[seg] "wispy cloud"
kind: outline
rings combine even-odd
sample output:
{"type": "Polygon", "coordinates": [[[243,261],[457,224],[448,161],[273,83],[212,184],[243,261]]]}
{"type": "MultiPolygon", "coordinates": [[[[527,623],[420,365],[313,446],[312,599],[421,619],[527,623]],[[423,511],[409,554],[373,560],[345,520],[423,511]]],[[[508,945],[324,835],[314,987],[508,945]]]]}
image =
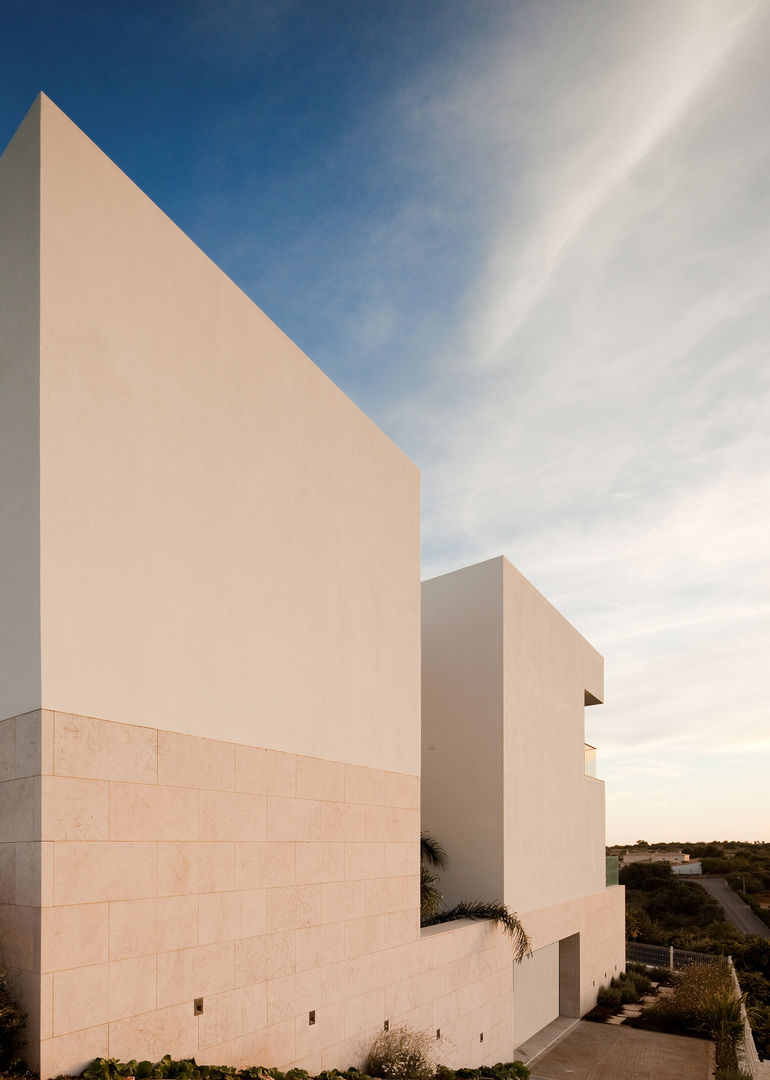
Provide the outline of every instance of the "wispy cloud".
{"type": "MultiPolygon", "coordinates": [[[[615,783],[641,792],[660,759],[669,755],[674,773],[694,772],[685,762],[704,742],[765,755],[770,647],[770,392],[766,354],[769,297],[767,188],[770,145],[765,129],[768,11],[754,4],[700,4],[621,6],[622,20],[604,6],[561,7],[553,25],[542,8],[446,96],[417,110],[435,125],[429,144],[439,170],[446,154],[441,141],[462,143],[471,161],[462,181],[479,184],[475,213],[484,246],[457,310],[447,314],[441,348],[425,358],[424,381],[391,405],[384,423],[423,468],[425,576],[504,551],[607,656],[608,703],[589,722],[607,749],[634,747],[652,757],[641,773],[615,767],[615,783]]],[[[740,800],[741,778],[723,770],[719,780],[740,800]]]]}
{"type": "MultiPolygon", "coordinates": [[[[424,577],[504,552],[607,657],[607,705],[588,711],[587,722],[606,766],[610,835],[644,833],[642,819],[698,835],[748,835],[770,825],[770,801],[757,764],[770,767],[766,741],[770,643],[770,363],[770,294],[766,56],[770,40],[770,8],[752,0],[699,0],[571,3],[442,6],[450,32],[422,39],[356,25],[348,43],[378,42],[355,79],[342,72],[344,120],[312,139],[313,87],[305,84],[295,131],[272,129],[282,168],[267,170],[258,192],[240,192],[248,211],[218,255],[242,284],[423,469],[424,577]]],[[[266,41],[298,13],[291,2],[267,5],[265,27],[251,25],[233,59],[240,73],[256,41],[266,41]]],[[[254,105],[235,111],[216,151],[223,160],[256,129],[254,105]]],[[[233,0],[225,20],[193,24],[197,36],[232,34],[252,8],[233,0]]],[[[412,6],[394,5],[394,19],[412,19],[412,6]]]]}

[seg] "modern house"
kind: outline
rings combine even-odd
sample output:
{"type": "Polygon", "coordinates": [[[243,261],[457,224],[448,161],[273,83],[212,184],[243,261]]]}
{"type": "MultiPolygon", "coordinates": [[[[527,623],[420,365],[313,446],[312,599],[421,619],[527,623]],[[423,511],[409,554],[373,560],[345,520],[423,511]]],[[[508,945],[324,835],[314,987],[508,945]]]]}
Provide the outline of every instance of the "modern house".
{"type": "Polygon", "coordinates": [[[44,96],[39,97],[0,160],[0,950],[28,1019],[27,1059],[45,1077],[77,1071],[96,1056],[151,1058],[194,1055],[202,1062],[332,1068],[361,1062],[386,1020],[437,1032],[447,1062],[510,1061],[515,1047],[558,1015],[576,1016],[592,1006],[597,987],[623,965],[623,889],[604,886],[603,784],[583,773],[583,707],[602,698],[602,659],[504,559],[425,583],[421,621],[418,470],[180,230],[44,96]],[[419,839],[421,823],[442,839],[453,859],[444,884],[447,897],[495,896],[518,908],[536,951],[515,969],[508,940],[489,922],[419,926],[419,839]]]}
{"type": "Polygon", "coordinates": [[[445,897],[451,904],[472,892],[501,899],[519,913],[533,941],[534,955],[514,970],[514,1041],[518,1048],[558,1016],[579,1017],[594,1007],[598,987],[624,967],[623,888],[606,888],[604,784],[585,769],[584,711],[603,699],[603,659],[506,559],[498,558],[427,581],[422,588],[422,819],[426,829],[443,837],[453,859],[445,878],[445,897]]]}

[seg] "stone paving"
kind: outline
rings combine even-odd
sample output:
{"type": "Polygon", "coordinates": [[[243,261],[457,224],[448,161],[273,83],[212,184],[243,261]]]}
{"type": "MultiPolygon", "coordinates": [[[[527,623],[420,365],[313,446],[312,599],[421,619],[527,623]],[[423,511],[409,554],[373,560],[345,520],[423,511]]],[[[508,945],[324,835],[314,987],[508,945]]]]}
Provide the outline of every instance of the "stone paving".
{"type": "Polygon", "coordinates": [[[531,1066],[533,1080],[709,1080],[713,1073],[713,1045],[705,1040],[643,1031],[632,1028],[583,1021],[531,1066]]]}

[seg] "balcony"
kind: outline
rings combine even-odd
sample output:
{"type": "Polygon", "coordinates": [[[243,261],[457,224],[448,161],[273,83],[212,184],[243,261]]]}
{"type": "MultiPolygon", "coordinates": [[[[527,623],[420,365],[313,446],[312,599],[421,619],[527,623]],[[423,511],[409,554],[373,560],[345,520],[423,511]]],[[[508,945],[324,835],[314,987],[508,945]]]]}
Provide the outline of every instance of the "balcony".
{"type": "Polygon", "coordinates": [[[589,744],[585,743],[584,771],[586,776],[596,778],[596,748],[589,744]]]}

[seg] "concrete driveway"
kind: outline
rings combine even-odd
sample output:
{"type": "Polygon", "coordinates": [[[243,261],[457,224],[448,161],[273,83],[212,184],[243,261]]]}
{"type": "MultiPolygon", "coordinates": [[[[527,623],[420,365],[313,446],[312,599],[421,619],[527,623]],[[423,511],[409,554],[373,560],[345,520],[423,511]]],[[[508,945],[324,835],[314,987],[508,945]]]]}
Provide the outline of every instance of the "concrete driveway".
{"type": "Polygon", "coordinates": [[[582,1021],[551,1050],[531,1064],[531,1080],[710,1080],[713,1073],[713,1044],[708,1041],[667,1034],[652,1033],[627,1027],[582,1021]]]}
{"type": "Polygon", "coordinates": [[[761,936],[770,940],[770,930],[751,910],[730,887],[724,878],[698,878],[694,876],[688,878],[708,891],[720,904],[724,910],[727,918],[737,929],[745,933],[761,936]]]}

